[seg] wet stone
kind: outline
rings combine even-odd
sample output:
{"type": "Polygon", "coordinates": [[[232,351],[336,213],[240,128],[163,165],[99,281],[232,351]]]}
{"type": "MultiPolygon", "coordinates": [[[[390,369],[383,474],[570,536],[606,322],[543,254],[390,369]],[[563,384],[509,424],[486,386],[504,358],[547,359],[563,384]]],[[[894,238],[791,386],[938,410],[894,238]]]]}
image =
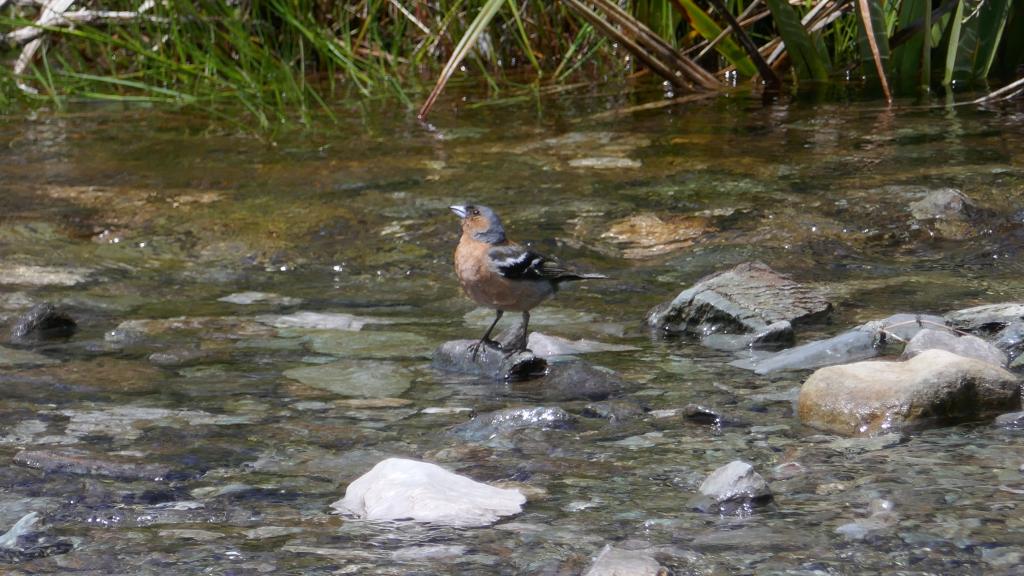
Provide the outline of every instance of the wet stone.
{"type": "Polygon", "coordinates": [[[493,523],[502,517],[520,513],[526,499],[518,490],[497,488],[448,471],[434,464],[399,458],[387,458],[347,486],[344,498],[333,503],[331,507],[338,512],[369,520],[403,520],[464,527],[485,526],[493,523]]]}
{"type": "Polygon", "coordinates": [[[625,258],[638,259],[656,256],[691,246],[698,237],[715,230],[706,217],[684,217],[676,216],[663,218],[651,213],[644,213],[631,216],[613,223],[602,236],[620,246],[625,258]]]}
{"type": "Polygon", "coordinates": [[[533,331],[528,338],[528,349],[541,358],[548,358],[553,356],[611,352],[634,351],[639,349],[633,346],[604,343],[584,339],[576,340],[571,340],[561,337],[548,335],[533,331]]]}
{"type": "Polygon", "coordinates": [[[479,415],[464,423],[451,428],[451,433],[467,441],[485,441],[500,436],[506,436],[516,431],[526,429],[548,430],[553,429],[561,430],[570,429],[575,426],[575,419],[563,409],[556,407],[535,407],[531,408],[510,408],[479,415]]]}
{"type": "Polygon", "coordinates": [[[1024,321],[1024,303],[1014,302],[1000,303],[983,305],[947,313],[945,317],[953,327],[971,332],[978,331],[994,332],[1001,330],[1012,323],[1024,321]]]}
{"type": "Polygon", "coordinates": [[[257,321],[278,328],[299,328],[315,330],[332,330],[359,331],[365,326],[371,324],[387,324],[391,322],[383,319],[359,316],[343,313],[324,313],[305,311],[301,311],[286,315],[262,315],[254,317],[257,321]]]}
{"type": "Polygon", "coordinates": [[[1016,375],[994,365],[941,350],[928,350],[904,362],[868,361],[819,369],[808,378],[801,389],[798,404],[799,419],[808,426],[845,435],[876,435],[909,427],[916,428],[974,419],[1020,408],[1020,384],[1016,375]]]}
{"type": "Polygon", "coordinates": [[[994,344],[996,347],[1003,351],[1012,359],[1019,357],[1024,350],[1024,322],[1012,322],[996,334],[994,344]]]}
{"type": "Polygon", "coordinates": [[[1024,411],[1017,411],[1004,414],[997,416],[994,422],[995,425],[1004,428],[1014,430],[1024,430],[1024,411]]]}
{"type": "Polygon", "coordinates": [[[15,343],[30,343],[51,340],[66,339],[73,335],[77,329],[77,322],[65,311],[50,303],[41,303],[34,306],[21,316],[15,323],[11,331],[11,341],[15,343]]]}
{"type": "Polygon", "coordinates": [[[538,386],[544,398],[550,401],[589,400],[603,400],[625,388],[626,384],[613,370],[591,365],[582,361],[575,360],[550,364],[547,375],[540,379],[531,382],[538,386]]]}
{"type": "Polygon", "coordinates": [[[263,304],[281,306],[294,306],[299,305],[304,301],[299,298],[287,297],[272,293],[253,291],[235,293],[219,298],[218,301],[240,305],[246,305],[263,304]]]}
{"type": "Polygon", "coordinates": [[[643,550],[630,550],[614,547],[608,544],[599,552],[590,568],[585,572],[584,576],[666,576],[670,573],[657,562],[650,554],[643,550]]]}
{"type": "Polygon", "coordinates": [[[114,459],[107,455],[81,450],[64,448],[48,450],[24,450],[16,454],[13,459],[14,463],[53,474],[71,474],[130,480],[163,480],[171,473],[171,469],[165,466],[143,463],[126,459],[114,459]]]}
{"type": "Polygon", "coordinates": [[[378,361],[362,360],[343,360],[321,365],[296,368],[284,371],[283,375],[309,386],[344,396],[371,398],[395,397],[401,395],[411,386],[412,376],[411,372],[399,364],[378,361]]]}
{"type": "Polygon", "coordinates": [[[20,265],[0,261],[0,284],[39,286],[72,286],[88,281],[92,271],[84,269],[49,266],[20,265]]]}
{"type": "Polygon", "coordinates": [[[432,366],[438,370],[483,376],[495,380],[523,380],[543,375],[548,367],[546,361],[527,350],[508,354],[501,349],[490,346],[481,346],[474,357],[471,347],[476,345],[479,340],[458,340],[446,342],[434,351],[432,358],[432,366]]]}
{"type": "Polygon", "coordinates": [[[699,336],[720,332],[733,333],[760,333],[775,322],[786,321],[795,326],[803,323],[822,322],[831,314],[832,306],[823,295],[808,287],[799,284],[759,262],[747,262],[728,270],[705,277],[670,301],[654,308],[647,315],[647,324],[651,327],[669,333],[684,332],[699,336]]]}
{"type": "Polygon", "coordinates": [[[0,367],[20,367],[45,365],[58,363],[58,361],[37,353],[24,350],[18,350],[0,346],[0,367]]]}
{"type": "Polygon", "coordinates": [[[700,495],[691,501],[691,507],[703,512],[718,512],[730,514],[743,508],[766,503],[772,499],[771,490],[762,476],[756,472],[749,463],[737,460],[715,470],[704,480],[699,489],[700,495]]]}
{"type": "Polygon", "coordinates": [[[431,343],[427,338],[412,333],[371,330],[365,330],[357,332],[333,331],[310,334],[306,337],[312,350],[318,353],[336,357],[369,358],[391,358],[416,356],[425,357],[430,355],[431,343]]]}
{"type": "Polygon", "coordinates": [[[1008,361],[1005,353],[995,346],[975,336],[969,335],[958,335],[946,330],[924,329],[917,333],[908,343],[903,354],[903,358],[911,358],[928,349],[941,349],[964,357],[973,358],[998,366],[1005,367],[1008,361]]]}
{"type": "Polygon", "coordinates": [[[71,551],[74,547],[72,542],[54,537],[39,530],[39,514],[33,511],[22,516],[13,526],[0,536],[0,563],[19,563],[34,559],[63,554],[71,551]]]}
{"type": "Polygon", "coordinates": [[[584,158],[577,158],[569,160],[568,165],[574,168],[607,169],[624,169],[639,168],[643,165],[641,161],[635,159],[620,157],[588,157],[584,158]]]}
{"type": "Polygon", "coordinates": [[[908,314],[897,314],[884,319],[872,321],[828,339],[811,342],[775,353],[754,353],[748,358],[744,358],[731,362],[731,366],[751,370],[762,375],[781,371],[811,369],[869,359],[883,354],[890,341],[903,342],[909,340],[922,330],[943,328],[946,320],[937,316],[908,314]]]}
{"type": "Polygon", "coordinates": [[[617,399],[589,403],[584,408],[581,414],[586,417],[606,419],[614,423],[635,420],[644,416],[645,412],[644,407],[640,404],[634,401],[625,399],[617,399]]]}

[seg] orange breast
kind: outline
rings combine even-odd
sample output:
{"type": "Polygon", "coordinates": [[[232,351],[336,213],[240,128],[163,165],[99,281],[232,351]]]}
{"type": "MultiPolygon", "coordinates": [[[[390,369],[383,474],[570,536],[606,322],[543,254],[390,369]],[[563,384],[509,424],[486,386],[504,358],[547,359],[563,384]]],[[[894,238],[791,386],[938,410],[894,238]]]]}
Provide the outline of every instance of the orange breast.
{"type": "Polygon", "coordinates": [[[503,277],[489,266],[488,252],[490,245],[464,236],[455,251],[455,269],[464,292],[473,300],[482,306],[505,311],[527,311],[535,307],[552,295],[554,290],[550,282],[544,280],[534,281],[510,280],[503,277]]]}

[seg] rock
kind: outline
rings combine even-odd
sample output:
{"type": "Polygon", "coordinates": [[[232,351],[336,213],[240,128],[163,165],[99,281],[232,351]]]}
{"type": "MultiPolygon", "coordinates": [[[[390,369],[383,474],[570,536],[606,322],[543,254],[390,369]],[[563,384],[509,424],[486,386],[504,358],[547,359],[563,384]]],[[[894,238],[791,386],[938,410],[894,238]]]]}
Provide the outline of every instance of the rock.
{"type": "Polygon", "coordinates": [[[578,360],[550,364],[548,374],[541,379],[533,381],[545,399],[552,401],[585,400],[602,400],[623,389],[626,384],[614,371],[605,368],[594,366],[578,360]]]}
{"type": "Polygon", "coordinates": [[[952,188],[944,188],[929,191],[920,199],[909,204],[909,208],[912,216],[919,220],[961,220],[970,217],[976,210],[975,203],[960,191],[952,188]]]}
{"type": "Polygon", "coordinates": [[[359,332],[327,331],[309,334],[306,338],[312,350],[318,353],[338,357],[368,358],[429,357],[432,346],[430,340],[422,336],[406,332],[374,330],[364,330],[359,332]]]}
{"type": "Polygon", "coordinates": [[[0,346],[0,367],[8,367],[56,364],[58,361],[34,352],[13,349],[0,346]]]}
{"type": "Polygon", "coordinates": [[[632,400],[619,399],[594,402],[586,405],[581,413],[585,417],[606,419],[614,423],[632,420],[642,417],[645,413],[644,407],[640,404],[632,400]]]}
{"type": "Polygon", "coordinates": [[[681,411],[681,416],[686,420],[694,423],[715,426],[720,426],[723,420],[721,415],[714,409],[692,403],[686,405],[681,411]]]}
{"type": "Polygon", "coordinates": [[[114,459],[109,455],[66,448],[47,450],[23,450],[15,455],[13,459],[14,463],[53,474],[71,474],[130,480],[163,480],[172,472],[168,467],[151,464],[145,464],[127,459],[114,459]]]}
{"type": "Polygon", "coordinates": [[[852,540],[862,540],[872,533],[880,531],[897,525],[899,521],[899,516],[892,511],[894,507],[892,501],[881,499],[874,499],[869,506],[871,514],[867,518],[857,519],[852,522],[837,527],[834,531],[852,540]]]}
{"type": "Polygon", "coordinates": [[[477,375],[497,380],[523,380],[543,375],[548,367],[546,361],[528,350],[507,354],[503,350],[487,346],[481,346],[476,356],[472,354],[471,347],[479,340],[456,340],[443,343],[432,355],[432,366],[437,370],[477,375]]]}
{"type": "Polygon", "coordinates": [[[684,332],[699,336],[722,332],[743,334],[763,332],[772,324],[785,320],[794,325],[823,321],[831,314],[832,306],[821,293],[797,283],[759,262],[747,262],[725,271],[706,276],[691,287],[683,291],[670,302],[657,306],[648,313],[646,322],[649,326],[665,332],[674,333],[684,332]]]}
{"type": "Polygon", "coordinates": [[[546,335],[538,332],[532,332],[529,337],[528,348],[537,356],[544,358],[561,355],[571,355],[601,352],[615,352],[640,350],[633,346],[605,343],[582,339],[573,341],[562,337],[546,335]]]}
{"type": "Polygon", "coordinates": [[[1012,322],[996,334],[994,343],[996,347],[1004,351],[1012,359],[1019,357],[1024,350],[1024,322],[1012,322]]]}
{"type": "Polygon", "coordinates": [[[365,520],[408,520],[463,527],[486,526],[505,516],[519,514],[526,499],[518,490],[496,488],[450,472],[434,464],[398,458],[389,458],[378,463],[368,472],[351,483],[346,490],[345,497],[330,506],[340,513],[352,514],[365,520]]]}
{"type": "Polygon", "coordinates": [[[335,330],[358,331],[368,324],[390,324],[390,321],[378,318],[364,317],[342,313],[322,313],[306,311],[301,311],[287,315],[262,315],[254,317],[257,321],[278,328],[297,328],[323,330],[335,330]]]}
{"type": "Polygon", "coordinates": [[[577,158],[569,160],[568,164],[572,167],[577,168],[610,169],[638,168],[642,167],[642,161],[633,159],[620,157],[589,157],[585,158],[577,158]]]}
{"type": "Polygon", "coordinates": [[[371,398],[378,398],[398,396],[405,392],[411,385],[412,375],[410,371],[398,364],[379,361],[363,360],[343,360],[326,364],[296,368],[284,371],[283,375],[313,387],[344,396],[371,398]]]}
{"type": "Polygon", "coordinates": [[[11,341],[15,343],[25,343],[68,338],[77,330],[77,322],[66,312],[49,303],[41,303],[34,306],[19,318],[15,323],[11,331],[11,341]]]}
{"type": "Polygon", "coordinates": [[[778,349],[792,346],[795,341],[795,334],[792,325],[789,321],[782,320],[771,324],[758,332],[747,334],[734,334],[716,333],[705,335],[700,342],[710,348],[727,351],[735,351],[745,349],[778,349]]]}
{"type": "Polygon", "coordinates": [[[1014,322],[1024,321],[1024,303],[1013,302],[989,304],[951,312],[944,316],[952,327],[971,332],[980,331],[995,332],[1004,328],[1014,322]]]}
{"type": "Polygon", "coordinates": [[[295,306],[300,304],[304,301],[299,298],[287,297],[272,293],[253,291],[245,292],[235,293],[219,298],[218,301],[240,305],[267,304],[281,306],[295,306]]]}
{"type": "Polygon", "coordinates": [[[86,282],[92,271],[84,269],[43,266],[22,265],[0,262],[0,284],[40,286],[71,286],[86,282]]]}
{"type": "Polygon", "coordinates": [[[629,550],[613,547],[609,544],[604,546],[584,576],[666,576],[670,573],[647,553],[641,550],[629,550]]]}
{"type": "Polygon", "coordinates": [[[1001,367],[1006,367],[1008,359],[1005,353],[995,346],[975,336],[969,335],[959,336],[953,332],[930,329],[924,329],[917,333],[908,343],[903,354],[903,358],[911,358],[928,349],[941,349],[964,357],[973,358],[1001,367]]]}
{"type": "Polygon", "coordinates": [[[758,354],[731,362],[731,366],[751,370],[762,375],[785,370],[810,369],[874,358],[882,354],[891,339],[890,334],[900,341],[907,341],[926,327],[941,327],[945,325],[944,319],[937,316],[905,314],[896,314],[885,319],[868,322],[858,327],[828,339],[808,343],[772,354],[758,354]]]}
{"type": "Polygon", "coordinates": [[[1024,411],[1018,411],[998,415],[993,423],[997,426],[1013,430],[1017,430],[1024,429],[1024,411]]]}
{"type": "Polygon", "coordinates": [[[651,212],[631,216],[613,223],[602,236],[622,246],[624,256],[631,259],[655,256],[690,246],[703,234],[715,231],[707,218],[676,216],[661,218],[651,212]]]}
{"type": "Polygon", "coordinates": [[[801,421],[809,426],[844,435],[876,435],[899,430],[903,428],[974,419],[1020,408],[1020,385],[1016,376],[1002,368],[975,359],[965,358],[943,350],[927,350],[904,362],[868,361],[819,369],[808,378],[801,389],[798,401],[798,412],[801,421]]]}
{"type": "Polygon", "coordinates": [[[752,464],[736,460],[713,471],[704,481],[699,488],[700,496],[692,501],[691,505],[703,512],[718,512],[731,513],[739,509],[768,502],[772,497],[771,490],[762,476],[754,470],[752,464]]]}
{"type": "Polygon", "coordinates": [[[451,433],[469,441],[485,441],[498,436],[503,436],[522,429],[537,429],[541,430],[556,429],[568,429],[574,427],[575,419],[563,409],[556,407],[535,407],[533,408],[510,408],[479,415],[464,423],[457,425],[451,429],[451,433]]]}
{"type": "Polygon", "coordinates": [[[0,536],[0,562],[9,563],[16,563],[38,558],[67,553],[73,549],[73,545],[70,541],[57,539],[38,532],[39,514],[33,511],[24,515],[8,530],[0,536]]]}

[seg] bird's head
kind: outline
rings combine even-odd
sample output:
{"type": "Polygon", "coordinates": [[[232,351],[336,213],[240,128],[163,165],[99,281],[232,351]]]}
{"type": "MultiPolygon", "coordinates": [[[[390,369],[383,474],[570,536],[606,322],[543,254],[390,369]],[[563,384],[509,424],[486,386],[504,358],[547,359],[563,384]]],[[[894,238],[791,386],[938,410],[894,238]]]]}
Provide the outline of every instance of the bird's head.
{"type": "Polygon", "coordinates": [[[461,218],[462,232],[469,235],[476,240],[490,244],[498,244],[506,241],[504,229],[500,220],[493,210],[485,206],[473,205],[455,205],[450,207],[451,211],[461,218]]]}

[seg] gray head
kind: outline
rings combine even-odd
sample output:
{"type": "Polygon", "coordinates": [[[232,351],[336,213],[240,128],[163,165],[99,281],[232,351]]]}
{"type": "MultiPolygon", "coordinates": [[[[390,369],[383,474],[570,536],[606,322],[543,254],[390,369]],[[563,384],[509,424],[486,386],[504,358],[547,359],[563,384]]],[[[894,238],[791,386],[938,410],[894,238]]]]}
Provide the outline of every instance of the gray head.
{"type": "Polygon", "coordinates": [[[505,242],[506,238],[504,229],[500,220],[493,210],[485,206],[475,205],[454,205],[449,208],[462,219],[462,229],[465,234],[469,234],[476,240],[490,244],[499,244],[505,242]]]}

